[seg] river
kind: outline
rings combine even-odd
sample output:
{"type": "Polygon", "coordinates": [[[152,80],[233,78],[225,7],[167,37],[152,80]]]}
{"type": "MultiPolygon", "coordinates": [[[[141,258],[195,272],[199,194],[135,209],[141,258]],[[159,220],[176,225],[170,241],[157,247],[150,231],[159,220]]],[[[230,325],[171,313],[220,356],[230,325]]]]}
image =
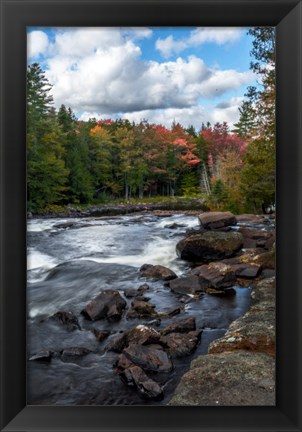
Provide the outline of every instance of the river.
{"type": "MultiPolygon", "coordinates": [[[[150,214],[106,218],[30,219],[28,223],[28,272],[27,295],[28,336],[27,340],[28,358],[42,350],[60,351],[72,347],[83,347],[92,351],[87,355],[64,361],[58,356],[47,362],[27,361],[27,404],[33,405],[165,405],[169,400],[180,378],[188,368],[193,358],[206,352],[210,342],[224,334],[230,323],[248,310],[250,302],[250,288],[235,287],[236,296],[222,298],[205,294],[199,301],[180,303],[180,296],[172,292],[160,281],[152,281],[139,278],[139,268],[144,264],[159,264],[169,267],[179,276],[189,270],[189,264],[177,258],[174,248],[187,229],[197,227],[197,216],[177,215],[162,217],[150,214]],[[112,368],[118,354],[106,350],[106,346],[114,335],[140,324],[144,324],[149,320],[139,319],[126,320],[125,316],[114,324],[103,320],[92,323],[79,313],[96,294],[105,289],[117,289],[122,295],[125,288],[137,288],[146,281],[151,286],[148,295],[159,313],[168,308],[182,305],[182,311],[177,318],[195,317],[197,329],[203,329],[200,343],[193,355],[173,360],[175,368],[162,382],[165,396],[161,401],[143,400],[134,389],[126,386],[112,368]],[[73,312],[78,318],[81,328],[71,332],[48,317],[60,310],[73,312]],[[91,331],[92,327],[110,331],[109,339],[99,343],[91,331]]],[[[172,321],[164,318],[155,330],[160,330],[172,321]]],[[[129,306],[132,299],[127,299],[129,306]]]]}

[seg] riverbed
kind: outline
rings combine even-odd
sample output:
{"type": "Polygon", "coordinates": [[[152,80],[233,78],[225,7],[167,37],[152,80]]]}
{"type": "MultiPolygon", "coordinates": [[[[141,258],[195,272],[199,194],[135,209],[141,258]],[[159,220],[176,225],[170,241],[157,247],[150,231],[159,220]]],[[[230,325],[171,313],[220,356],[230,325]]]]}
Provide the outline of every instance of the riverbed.
{"type": "MultiPolygon", "coordinates": [[[[55,356],[49,361],[28,361],[27,396],[29,405],[167,405],[177,384],[195,357],[207,353],[208,344],[225,333],[230,323],[245,313],[250,305],[250,288],[234,287],[237,295],[230,297],[221,297],[205,294],[197,301],[175,294],[161,281],[147,280],[139,276],[139,268],[144,264],[160,264],[171,269],[179,276],[190,270],[189,263],[176,258],[175,246],[189,228],[194,230],[198,225],[197,217],[180,214],[164,217],[151,214],[120,216],[105,218],[32,219],[28,220],[28,280],[27,289],[28,335],[28,359],[40,351],[47,350],[57,353],[72,347],[85,348],[90,352],[83,356],[66,358],[55,356]],[[157,378],[164,389],[164,399],[159,401],[144,399],[132,388],[123,383],[113,367],[118,355],[106,349],[112,338],[139,324],[148,324],[148,319],[126,319],[125,313],[120,321],[112,323],[105,320],[90,322],[81,313],[83,307],[102,290],[111,289],[118,290],[123,297],[124,290],[130,288],[136,289],[146,281],[150,287],[147,293],[150,302],[156,306],[156,311],[164,313],[167,309],[181,307],[177,319],[195,317],[197,330],[202,329],[201,340],[194,354],[173,360],[174,370],[167,375],[157,378]],[[71,312],[79,319],[80,328],[72,332],[48,317],[61,310],[71,312]],[[106,340],[99,342],[92,332],[93,328],[111,332],[106,340]]],[[[172,318],[163,318],[152,325],[159,331],[171,322],[172,318]]],[[[132,300],[125,298],[129,307],[132,300]]]]}

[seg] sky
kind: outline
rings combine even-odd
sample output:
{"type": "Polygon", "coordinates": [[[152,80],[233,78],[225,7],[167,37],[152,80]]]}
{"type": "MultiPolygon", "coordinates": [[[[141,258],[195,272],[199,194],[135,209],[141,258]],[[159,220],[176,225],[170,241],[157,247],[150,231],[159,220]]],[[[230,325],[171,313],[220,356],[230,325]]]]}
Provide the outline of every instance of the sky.
{"type": "Polygon", "coordinates": [[[238,121],[239,115],[238,109],[242,102],[248,86],[256,84],[256,77],[250,70],[252,39],[247,33],[247,28],[234,28],[194,27],[114,28],[105,27],[95,28],[44,28],[28,28],[28,41],[27,46],[28,64],[38,61],[52,87],[51,91],[56,109],[62,104],[71,108],[79,120],[126,118],[137,123],[144,120],[170,127],[173,122],[178,122],[185,127],[193,125],[198,131],[203,123],[228,122],[231,128],[238,121]]]}

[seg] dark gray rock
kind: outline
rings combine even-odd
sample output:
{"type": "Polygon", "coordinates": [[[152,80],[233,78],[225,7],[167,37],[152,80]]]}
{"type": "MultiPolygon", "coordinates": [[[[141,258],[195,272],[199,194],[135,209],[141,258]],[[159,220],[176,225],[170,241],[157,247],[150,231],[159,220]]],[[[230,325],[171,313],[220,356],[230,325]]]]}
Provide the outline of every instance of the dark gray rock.
{"type": "Polygon", "coordinates": [[[198,344],[200,339],[201,331],[191,331],[187,333],[170,333],[165,336],[161,336],[160,342],[168,351],[172,358],[177,357],[181,357],[189,355],[195,350],[198,344]]]}
{"type": "Polygon", "coordinates": [[[93,321],[106,318],[112,321],[116,321],[120,319],[123,311],[125,308],[127,303],[120,295],[118,291],[114,290],[105,290],[98,295],[88,303],[85,307],[82,312],[86,317],[93,321]]]}
{"type": "Polygon", "coordinates": [[[194,317],[189,317],[184,319],[175,321],[166,327],[162,330],[162,335],[166,335],[170,333],[185,333],[196,330],[196,322],[194,317]]]}
{"type": "Polygon", "coordinates": [[[177,276],[173,271],[166,267],[159,265],[144,264],[140,269],[140,276],[143,277],[150,278],[158,280],[162,280],[166,281],[171,280],[177,278],[177,276]]]}
{"type": "Polygon", "coordinates": [[[80,329],[80,325],[79,325],[77,317],[71,312],[65,311],[59,311],[53,315],[48,319],[53,320],[61,324],[69,331],[80,329]]]}
{"type": "Polygon", "coordinates": [[[146,345],[148,346],[140,345],[131,345],[124,349],[123,353],[130,361],[139,366],[143,369],[147,371],[158,372],[162,372],[167,373],[173,371],[173,364],[167,353],[163,350],[161,346],[157,345],[146,345]]]}
{"type": "Polygon", "coordinates": [[[207,287],[218,289],[223,289],[235,285],[236,281],[235,274],[231,266],[220,262],[212,263],[208,265],[204,265],[197,267],[191,271],[191,274],[198,276],[199,278],[204,284],[207,287]]]}
{"type": "Polygon", "coordinates": [[[164,396],[162,387],[157,383],[146,375],[146,373],[138,366],[135,365],[126,369],[122,372],[120,374],[121,379],[129,386],[135,386],[141,396],[148,399],[159,400],[163,399],[163,395],[164,396]]]}
{"type": "Polygon", "coordinates": [[[199,292],[203,291],[206,286],[197,275],[191,275],[191,276],[183,277],[178,278],[171,281],[170,280],[169,286],[172,291],[177,293],[180,294],[193,294],[193,295],[199,292]]]}

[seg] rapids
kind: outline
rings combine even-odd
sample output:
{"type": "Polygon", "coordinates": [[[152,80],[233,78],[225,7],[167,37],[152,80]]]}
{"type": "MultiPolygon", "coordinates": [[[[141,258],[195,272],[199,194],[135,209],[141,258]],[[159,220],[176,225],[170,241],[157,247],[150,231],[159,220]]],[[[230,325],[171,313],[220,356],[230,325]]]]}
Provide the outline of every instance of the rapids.
{"type": "MultiPolygon", "coordinates": [[[[144,264],[160,264],[170,268],[179,276],[189,270],[189,264],[176,258],[175,246],[187,229],[197,227],[198,223],[196,216],[177,215],[164,217],[146,214],[106,218],[32,219],[28,220],[28,273],[27,296],[28,334],[28,358],[42,350],[58,351],[72,347],[81,347],[91,350],[89,354],[67,362],[56,356],[49,362],[28,361],[27,388],[28,404],[39,405],[165,405],[169,400],[180,378],[194,357],[206,353],[210,342],[224,334],[230,323],[248,310],[250,302],[250,288],[235,287],[237,296],[221,298],[205,294],[199,301],[180,303],[180,296],[173,293],[160,281],[152,281],[139,278],[138,269],[144,264]],[[165,398],[161,401],[151,401],[143,399],[133,389],[126,386],[116,374],[112,366],[119,354],[104,350],[113,335],[149,321],[142,319],[126,320],[124,316],[119,322],[109,323],[103,320],[92,323],[79,314],[84,305],[103,289],[118,289],[122,295],[125,288],[137,288],[145,282],[150,285],[148,296],[158,312],[182,305],[183,309],[178,319],[195,316],[197,328],[203,330],[200,344],[193,355],[174,360],[175,369],[167,377],[159,377],[159,382],[164,385],[165,398]],[[71,311],[78,317],[81,330],[69,331],[47,317],[60,310],[71,311]],[[91,327],[110,331],[111,335],[103,342],[98,342],[91,331],[91,327]]],[[[162,320],[159,330],[171,322],[171,318],[162,320]]]]}

